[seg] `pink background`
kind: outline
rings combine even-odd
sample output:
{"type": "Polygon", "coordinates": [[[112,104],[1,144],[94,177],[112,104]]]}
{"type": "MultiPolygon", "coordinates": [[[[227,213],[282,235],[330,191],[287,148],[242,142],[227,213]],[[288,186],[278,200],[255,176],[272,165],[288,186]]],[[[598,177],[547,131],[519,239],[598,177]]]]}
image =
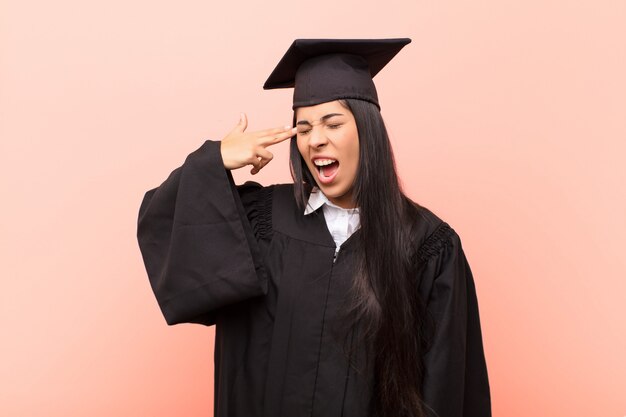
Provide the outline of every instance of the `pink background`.
{"type": "MultiPolygon", "coordinates": [[[[294,37],[411,37],[414,41],[375,79],[407,194],[447,220],[461,235],[477,286],[495,416],[625,416],[626,408],[626,167],[626,2],[605,0],[351,1],[286,2],[56,1],[0,0],[0,173],[2,204],[0,220],[1,291],[0,296],[0,416],[209,416],[212,412],[212,328],[195,325],[167,326],[152,295],[136,241],[136,216],[144,191],[157,185],[206,139],[219,139],[235,125],[240,111],[247,112],[252,130],[291,122],[291,91],[262,91],[261,86],[294,37]]],[[[277,158],[255,179],[266,184],[289,181],[285,143],[272,148],[277,158]]],[[[236,174],[240,182],[250,177],[242,170],[236,174]]]]}

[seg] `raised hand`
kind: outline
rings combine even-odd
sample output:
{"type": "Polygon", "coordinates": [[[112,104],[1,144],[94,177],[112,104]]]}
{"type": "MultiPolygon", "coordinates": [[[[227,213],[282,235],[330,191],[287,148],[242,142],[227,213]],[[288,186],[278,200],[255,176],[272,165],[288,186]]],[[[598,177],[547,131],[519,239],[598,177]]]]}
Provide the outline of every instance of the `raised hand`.
{"type": "Polygon", "coordinates": [[[286,126],[253,132],[245,132],[247,125],[247,118],[245,113],[241,113],[239,122],[229,134],[221,140],[221,153],[225,168],[230,170],[240,168],[247,165],[252,165],[251,174],[256,174],[273,159],[273,154],[266,148],[290,138],[297,133],[297,129],[290,126],[286,126]]]}

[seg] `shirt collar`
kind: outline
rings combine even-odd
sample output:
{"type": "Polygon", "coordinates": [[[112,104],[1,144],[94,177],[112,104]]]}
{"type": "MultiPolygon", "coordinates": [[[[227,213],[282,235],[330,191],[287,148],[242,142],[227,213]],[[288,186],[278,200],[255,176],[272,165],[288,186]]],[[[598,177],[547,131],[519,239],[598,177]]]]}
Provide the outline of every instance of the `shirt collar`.
{"type": "Polygon", "coordinates": [[[359,213],[359,208],[349,209],[345,209],[338,206],[329,201],[325,194],[318,189],[320,188],[314,187],[311,192],[304,213],[305,216],[314,212],[325,204],[331,207],[333,207],[341,210],[345,210],[351,213],[359,213]]]}

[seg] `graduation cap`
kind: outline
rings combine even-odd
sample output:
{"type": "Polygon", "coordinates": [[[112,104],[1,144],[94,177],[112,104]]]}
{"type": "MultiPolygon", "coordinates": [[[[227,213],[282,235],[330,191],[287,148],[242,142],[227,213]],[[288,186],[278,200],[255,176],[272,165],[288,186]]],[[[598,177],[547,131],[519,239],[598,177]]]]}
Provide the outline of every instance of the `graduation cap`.
{"type": "Polygon", "coordinates": [[[376,89],[372,79],[404,46],[412,41],[408,38],[397,38],[393,39],[296,39],[291,45],[263,86],[263,89],[294,88],[293,108],[309,106],[339,99],[352,98],[365,100],[373,103],[380,109],[376,89]]]}

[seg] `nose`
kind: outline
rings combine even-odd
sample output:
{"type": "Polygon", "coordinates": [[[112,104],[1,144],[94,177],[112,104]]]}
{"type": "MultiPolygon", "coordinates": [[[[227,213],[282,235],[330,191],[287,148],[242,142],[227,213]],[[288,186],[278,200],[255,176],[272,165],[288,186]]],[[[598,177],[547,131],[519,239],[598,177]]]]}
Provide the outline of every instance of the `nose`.
{"type": "Polygon", "coordinates": [[[328,143],[328,139],[326,135],[325,131],[322,126],[318,125],[319,126],[312,126],[309,139],[309,146],[313,148],[320,148],[324,146],[328,143]]]}

